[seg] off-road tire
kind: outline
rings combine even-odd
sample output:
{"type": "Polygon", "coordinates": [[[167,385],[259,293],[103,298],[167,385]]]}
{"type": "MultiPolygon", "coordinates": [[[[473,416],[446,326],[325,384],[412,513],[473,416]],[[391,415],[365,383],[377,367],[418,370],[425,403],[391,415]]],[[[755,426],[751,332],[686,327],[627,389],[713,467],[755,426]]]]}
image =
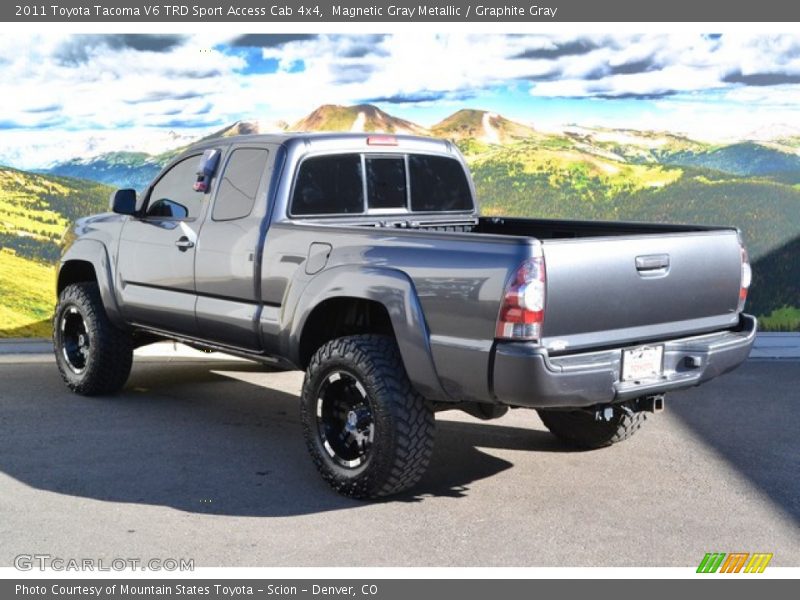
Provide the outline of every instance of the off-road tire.
{"type": "Polygon", "coordinates": [[[132,365],[133,347],[131,336],[111,323],[107,316],[97,284],[92,281],[69,285],[61,292],[53,320],[53,339],[56,362],[64,382],[75,393],[87,396],[112,394],[121,389],[128,379],[132,365]],[[65,353],[65,338],[62,328],[62,320],[67,312],[74,316],[76,312],[82,319],[88,341],[83,368],[78,370],[72,366],[65,353]]]}
{"type": "Polygon", "coordinates": [[[433,451],[435,426],[433,406],[412,388],[395,342],[391,337],[379,335],[357,335],[335,339],[320,347],[311,360],[305,375],[301,400],[301,418],[305,440],[313,461],[324,479],[340,494],[355,498],[376,498],[395,494],[408,490],[418,482],[427,468],[433,451]],[[337,373],[360,382],[374,429],[371,444],[361,464],[353,468],[343,466],[326,450],[322,424],[318,414],[324,387],[337,373]]]}
{"type": "Polygon", "coordinates": [[[541,410],[537,411],[543,423],[556,437],[573,446],[585,449],[595,449],[609,446],[630,438],[642,425],[645,421],[647,416],[645,412],[634,412],[630,413],[619,406],[615,406],[610,420],[595,420],[594,412],[587,410],[541,410]]]}

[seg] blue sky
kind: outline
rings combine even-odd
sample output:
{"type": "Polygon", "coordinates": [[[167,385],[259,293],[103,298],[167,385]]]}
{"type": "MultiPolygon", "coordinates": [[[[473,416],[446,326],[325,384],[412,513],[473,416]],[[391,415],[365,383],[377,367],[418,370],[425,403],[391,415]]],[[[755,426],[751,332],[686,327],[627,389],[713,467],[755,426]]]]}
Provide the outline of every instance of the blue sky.
{"type": "Polygon", "coordinates": [[[0,39],[0,96],[4,98],[0,134],[7,151],[0,150],[0,161],[15,161],[21,167],[60,159],[59,154],[87,154],[116,148],[153,150],[242,119],[261,121],[267,129],[278,121],[295,122],[321,104],[374,103],[387,112],[429,126],[463,107],[486,109],[546,130],[555,130],[568,124],[675,131],[707,141],[800,132],[800,34],[702,34],[688,33],[526,35],[403,33],[389,35],[289,34],[169,34],[57,35],[9,34],[0,39]]]}

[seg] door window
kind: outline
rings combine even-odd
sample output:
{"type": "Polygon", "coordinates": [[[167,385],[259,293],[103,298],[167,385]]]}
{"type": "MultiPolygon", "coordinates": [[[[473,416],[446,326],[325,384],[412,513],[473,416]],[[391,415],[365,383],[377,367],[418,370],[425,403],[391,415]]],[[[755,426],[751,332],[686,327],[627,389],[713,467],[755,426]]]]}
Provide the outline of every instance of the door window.
{"type": "Polygon", "coordinates": [[[150,217],[173,219],[194,219],[200,215],[204,194],[194,191],[193,185],[197,178],[197,166],[200,154],[184,159],[176,164],[160,178],[153,188],[150,195],[146,215],[150,217]]]}

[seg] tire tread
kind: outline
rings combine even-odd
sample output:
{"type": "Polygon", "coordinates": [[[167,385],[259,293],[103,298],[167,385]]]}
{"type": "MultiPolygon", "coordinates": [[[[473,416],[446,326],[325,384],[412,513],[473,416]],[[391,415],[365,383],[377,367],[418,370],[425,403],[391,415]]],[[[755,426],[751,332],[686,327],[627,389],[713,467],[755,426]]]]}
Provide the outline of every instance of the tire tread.
{"type": "Polygon", "coordinates": [[[53,341],[57,364],[62,378],[68,387],[77,394],[89,396],[111,394],[120,390],[128,379],[132,365],[133,344],[130,335],[117,327],[109,320],[104,308],[98,285],[94,282],[84,282],[69,285],[61,292],[53,323],[53,341]],[[77,376],[69,370],[60,354],[58,338],[59,317],[65,304],[74,304],[83,312],[85,325],[92,341],[92,355],[82,376],[77,376]]]}
{"type": "Polygon", "coordinates": [[[610,422],[600,421],[594,421],[589,411],[578,410],[570,411],[542,410],[538,411],[540,418],[549,431],[562,440],[576,447],[587,449],[595,449],[610,446],[626,440],[633,436],[642,426],[647,418],[647,414],[643,412],[629,412],[617,406],[614,409],[614,414],[610,422]]]}
{"type": "Polygon", "coordinates": [[[412,386],[406,373],[394,339],[387,336],[368,334],[337,338],[323,345],[313,356],[306,373],[303,388],[302,418],[304,435],[316,467],[327,482],[340,493],[351,497],[374,498],[392,495],[408,490],[419,481],[429,464],[433,450],[435,422],[432,407],[412,386]],[[336,360],[344,360],[369,379],[371,395],[390,400],[384,406],[391,414],[389,419],[394,429],[385,433],[393,437],[392,451],[389,456],[376,457],[378,462],[368,476],[352,479],[343,476],[331,468],[316,447],[316,416],[312,410],[314,375],[336,360]]]}

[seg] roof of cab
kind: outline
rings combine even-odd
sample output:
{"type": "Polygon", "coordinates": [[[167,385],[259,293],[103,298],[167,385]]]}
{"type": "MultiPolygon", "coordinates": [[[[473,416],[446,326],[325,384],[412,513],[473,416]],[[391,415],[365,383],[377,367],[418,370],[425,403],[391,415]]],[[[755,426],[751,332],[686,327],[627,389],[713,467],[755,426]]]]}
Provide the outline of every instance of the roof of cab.
{"type": "Polygon", "coordinates": [[[406,143],[412,145],[416,143],[427,146],[434,145],[439,145],[442,150],[449,150],[452,146],[451,142],[437,138],[399,134],[384,133],[376,132],[372,133],[332,132],[287,132],[283,133],[254,134],[204,139],[188,146],[186,150],[192,150],[210,147],[221,144],[244,143],[264,143],[277,145],[294,142],[303,142],[307,143],[345,141],[350,142],[362,140],[366,142],[368,138],[389,136],[397,139],[398,143],[406,143]]]}

